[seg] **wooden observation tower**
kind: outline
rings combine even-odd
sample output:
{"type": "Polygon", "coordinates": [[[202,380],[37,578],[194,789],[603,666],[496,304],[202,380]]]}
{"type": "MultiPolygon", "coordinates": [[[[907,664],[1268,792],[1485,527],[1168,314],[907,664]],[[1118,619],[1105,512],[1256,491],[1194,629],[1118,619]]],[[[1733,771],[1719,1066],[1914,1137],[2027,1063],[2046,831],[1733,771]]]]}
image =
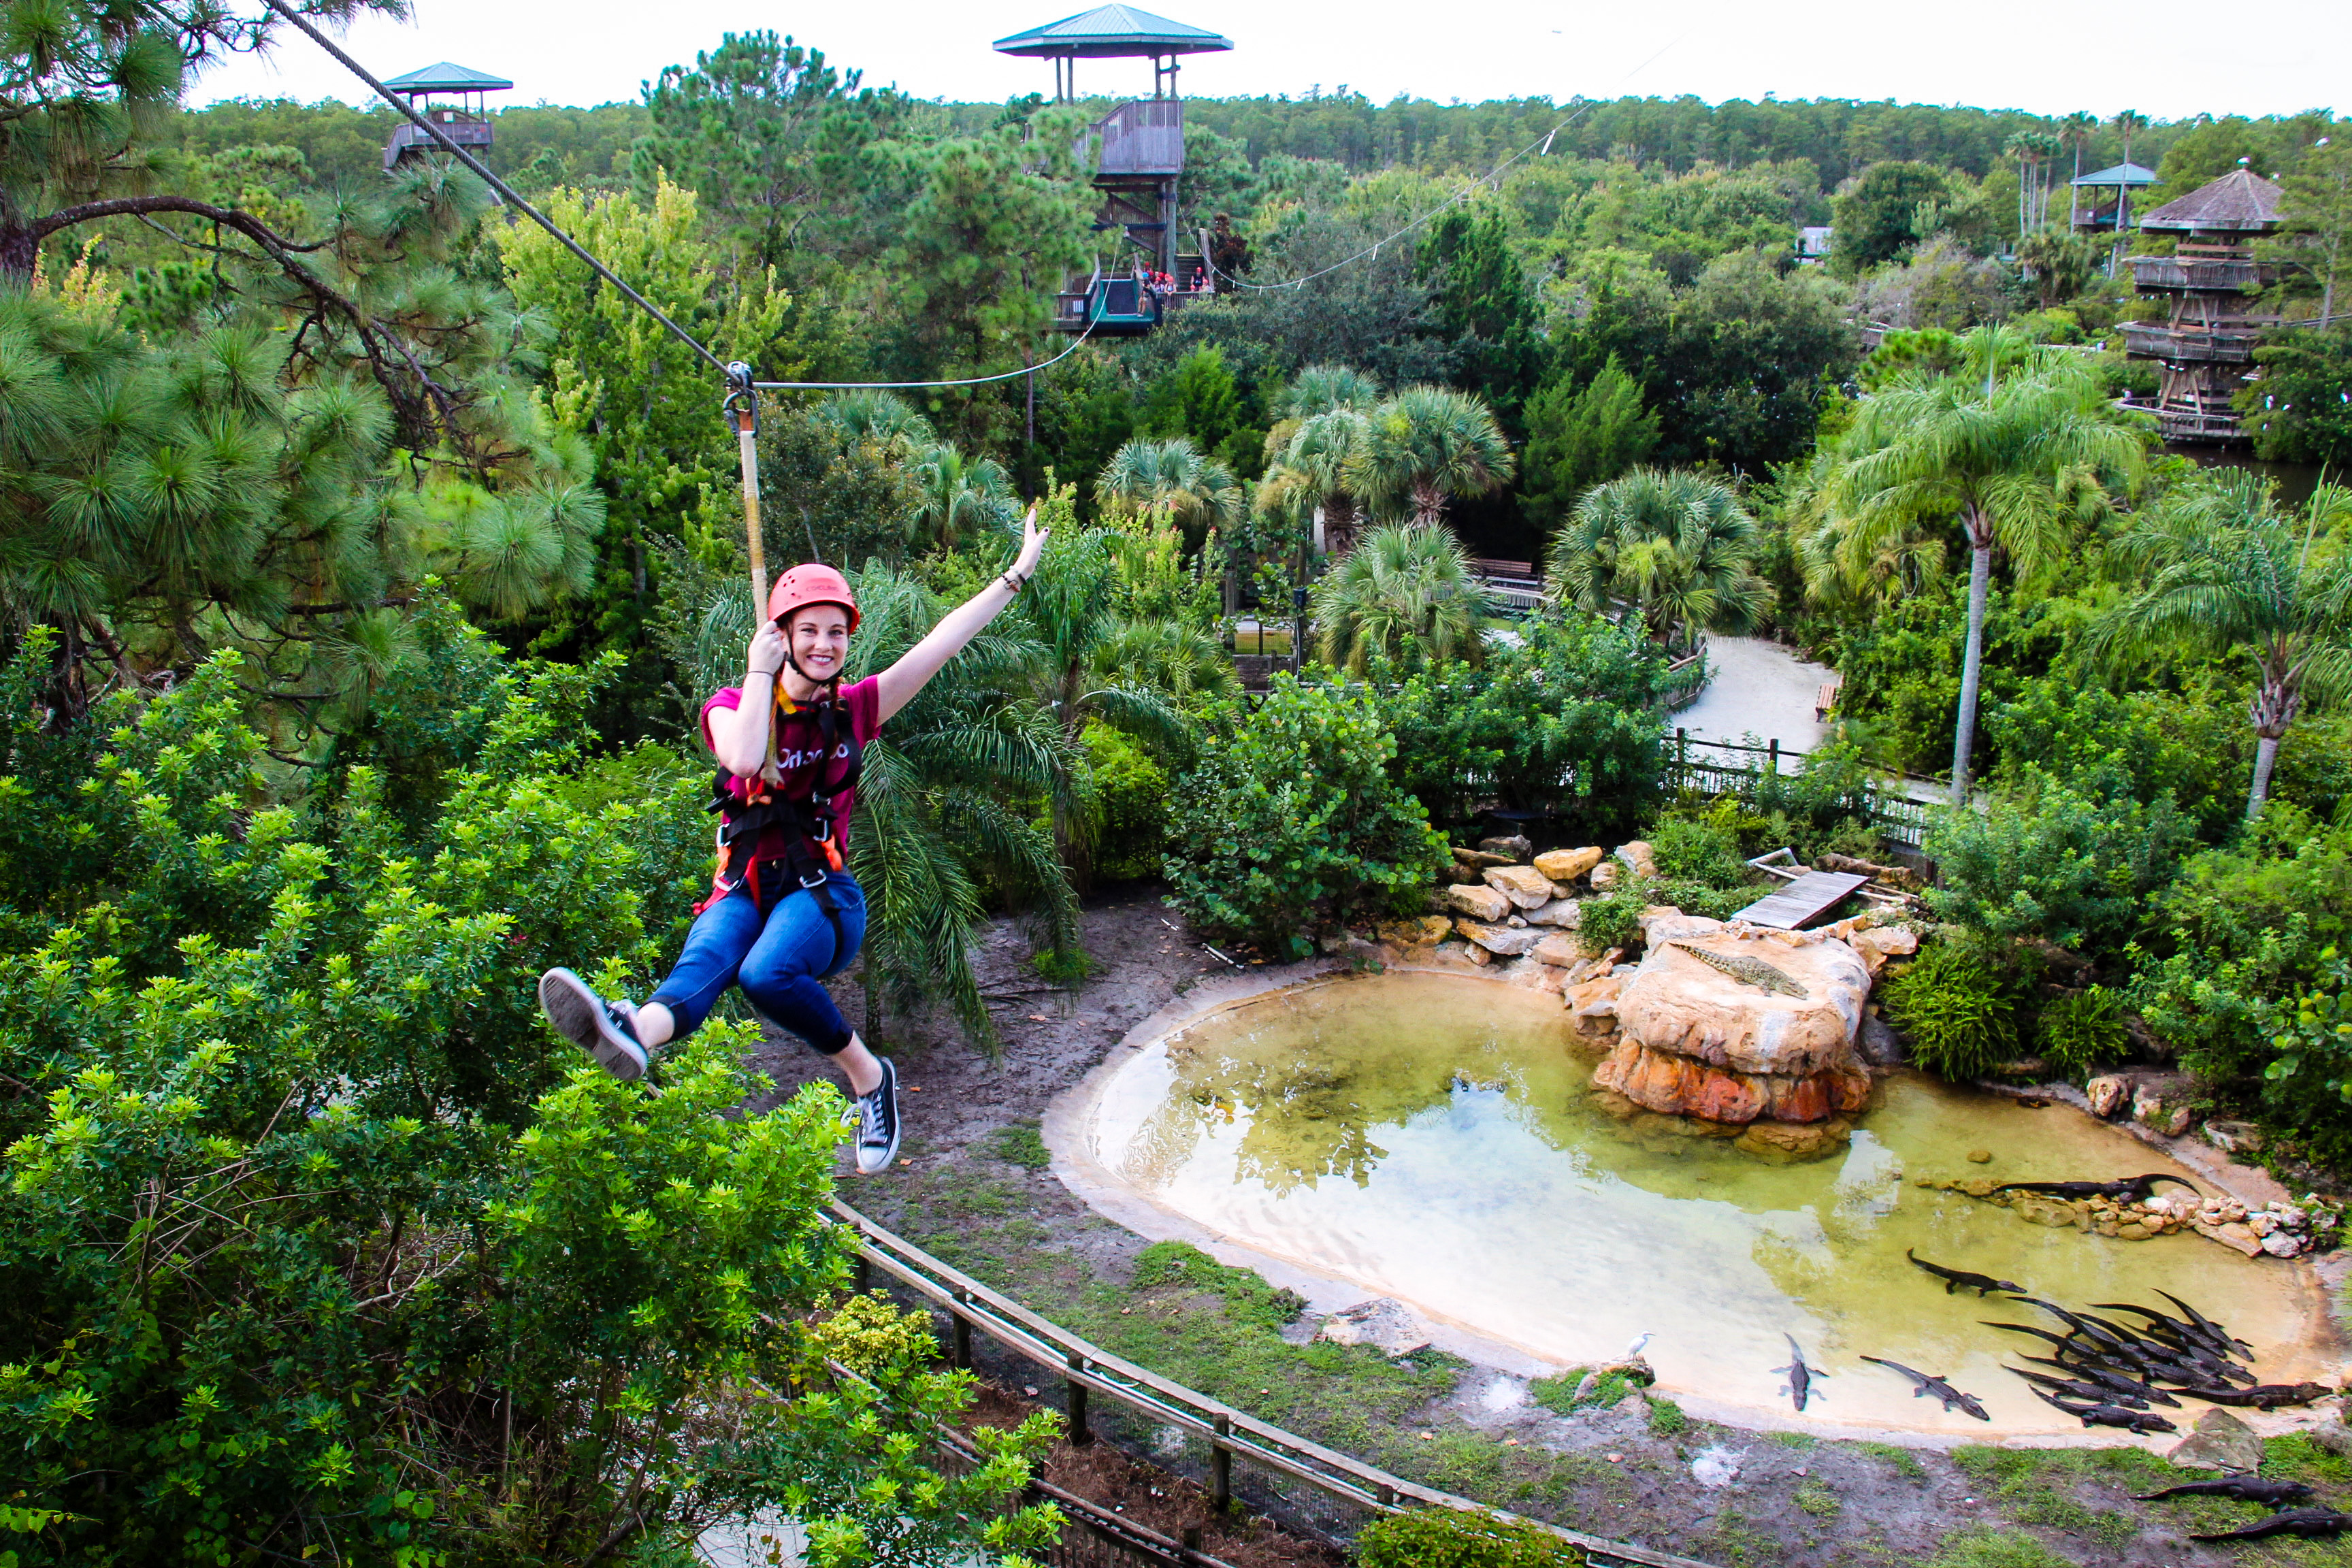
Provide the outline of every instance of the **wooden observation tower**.
{"type": "MultiPolygon", "coordinates": [[[[492,145],[493,127],[484,107],[484,94],[512,89],[514,82],[446,61],[389,79],[383,86],[407,99],[410,104],[460,146],[478,153],[492,145]]],[[[398,123],[383,154],[383,168],[389,174],[404,156],[437,146],[431,137],[412,122],[398,123]]]]}
{"type": "Polygon", "coordinates": [[[1178,215],[1184,152],[1182,103],[1176,86],[1182,55],[1231,50],[1229,38],[1121,4],[1112,4],[995,41],[996,51],[1054,60],[1056,102],[1076,101],[1076,65],[1080,58],[1150,58],[1153,64],[1153,96],[1118,103],[1090,127],[1080,157],[1090,164],[1104,204],[1094,226],[1097,233],[1117,231],[1126,243],[1083,284],[1060,295],[1055,325],[1070,331],[1139,332],[1156,327],[1165,310],[1214,289],[1202,257],[1181,242],[1178,215]]]}
{"type": "Polygon", "coordinates": [[[2279,319],[2264,310],[2257,293],[2273,281],[2276,268],[2253,259],[2252,241],[2276,228],[2282,187],[2242,167],[2148,213],[2137,223],[2141,233],[2176,235],[2175,255],[2128,257],[2140,299],[2167,300],[2167,321],[2124,326],[2127,356],[2157,363],[2160,387],[2153,404],[2138,405],[2156,414],[2167,440],[2231,443],[2244,438],[2231,398],[2254,374],[2253,352],[2263,331],[2279,319]]]}

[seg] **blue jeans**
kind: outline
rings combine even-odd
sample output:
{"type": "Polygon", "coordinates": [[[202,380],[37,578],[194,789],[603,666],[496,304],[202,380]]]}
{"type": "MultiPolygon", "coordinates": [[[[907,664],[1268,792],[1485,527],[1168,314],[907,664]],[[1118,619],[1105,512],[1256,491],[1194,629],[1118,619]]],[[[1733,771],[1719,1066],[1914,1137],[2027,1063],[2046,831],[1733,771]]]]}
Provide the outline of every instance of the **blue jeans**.
{"type": "Polygon", "coordinates": [[[728,984],[738,984],[757,1014],[799,1036],[822,1053],[834,1056],[849,1046],[853,1034],[820,981],[844,970],[861,950],[867,913],[861,887],[846,871],[831,872],[824,886],[835,908],[840,937],[813,891],[794,885],[779,862],[761,866],[761,900],[744,887],[705,910],[692,925],[675,969],[648,1001],[667,1005],[677,1023],[675,1037],[682,1038],[700,1026],[728,984]]]}

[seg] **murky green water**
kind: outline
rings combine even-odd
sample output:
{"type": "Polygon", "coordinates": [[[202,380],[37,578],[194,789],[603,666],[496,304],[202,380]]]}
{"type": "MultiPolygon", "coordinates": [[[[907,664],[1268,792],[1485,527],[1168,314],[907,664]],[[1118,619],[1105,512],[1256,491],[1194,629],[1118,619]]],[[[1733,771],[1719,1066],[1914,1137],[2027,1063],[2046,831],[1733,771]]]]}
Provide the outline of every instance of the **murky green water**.
{"type": "Polygon", "coordinates": [[[1214,1013],[1132,1059],[1100,1092],[1083,1124],[1093,1159],[1154,1202],[1247,1247],[1411,1304],[1562,1365],[1612,1359],[1643,1331],[1664,1389],[1725,1405],[1791,1413],[1778,1391],[1790,1332],[1830,1377],[1805,1418],[1825,1426],[2079,1433],[1999,1365],[2024,1339],[1978,1326],[1979,1318],[2042,1324],[2033,1310],[1954,1293],[1906,1262],[1906,1247],[1927,1258],[2015,1280],[2061,1304],[2157,1300],[2162,1287],[2226,1321],[2262,1353],[2265,1378],[2333,1371],[2335,1348],[2307,1267],[2244,1258],[2192,1235],[2128,1243],[2033,1226],[2000,1208],[1911,1185],[1907,1176],[1989,1174],[1998,1179],[2104,1179],[2178,1167],[2126,1134],[2061,1105],[2035,1110],[1904,1073],[1885,1081],[1845,1152],[1806,1165],[1771,1166],[1662,1117],[1619,1121],[1599,1109],[1589,1085],[1594,1056],[1571,1043],[1558,999],[1474,979],[1405,973],[1298,987],[1214,1013]],[[1869,1352],[1943,1374],[1986,1403],[1992,1427],[1912,1397],[1906,1381],[1856,1358],[1869,1352]],[[1965,1162],[1979,1147],[1996,1155],[1989,1167],[1965,1162]]]}

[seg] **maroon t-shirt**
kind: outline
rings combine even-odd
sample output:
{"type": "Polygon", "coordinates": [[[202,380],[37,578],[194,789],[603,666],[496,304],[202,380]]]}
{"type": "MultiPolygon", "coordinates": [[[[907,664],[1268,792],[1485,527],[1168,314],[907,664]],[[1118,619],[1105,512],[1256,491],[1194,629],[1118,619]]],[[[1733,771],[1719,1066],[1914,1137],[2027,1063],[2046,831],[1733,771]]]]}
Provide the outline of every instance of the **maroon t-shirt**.
{"type": "MultiPolygon", "coordinates": [[[[813,708],[799,708],[777,716],[774,751],[781,779],[780,793],[790,798],[800,798],[821,784],[817,769],[823,767],[823,783],[839,779],[846,772],[850,737],[841,737],[836,718],[836,740],[832,757],[820,759],[816,753],[822,742],[817,716],[813,708]]],[[[838,698],[848,717],[850,734],[860,748],[870,742],[880,728],[877,679],[872,677],[841,688],[838,698]]],[[[835,843],[845,855],[849,825],[856,798],[854,786],[832,794],[835,843]]],[[[709,714],[715,709],[740,709],[742,689],[730,686],[716,692],[702,706],[700,722],[705,746],[711,746],[709,714]]],[[[764,831],[754,851],[755,861],[784,858],[788,851],[783,828],[773,825],[764,831]]],[[[757,780],[730,776],[726,786],[737,800],[747,798],[757,780]]]]}

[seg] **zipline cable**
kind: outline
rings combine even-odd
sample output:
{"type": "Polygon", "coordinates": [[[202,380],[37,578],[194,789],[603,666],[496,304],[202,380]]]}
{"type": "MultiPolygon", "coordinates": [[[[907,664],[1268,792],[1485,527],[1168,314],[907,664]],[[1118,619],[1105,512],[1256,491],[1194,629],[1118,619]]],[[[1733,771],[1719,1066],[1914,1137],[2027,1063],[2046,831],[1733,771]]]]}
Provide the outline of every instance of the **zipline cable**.
{"type": "Polygon", "coordinates": [[[413,106],[396,95],[356,60],[283,0],[264,0],[264,4],[293,25],[340,62],[412,123],[420,128],[484,181],[506,201],[530,218],[590,267],[601,278],[655,319],[713,368],[726,375],[728,367],[715,353],[624,280],[413,106]]]}
{"type": "Polygon", "coordinates": [[[268,7],[293,24],[400,113],[488,184],[506,202],[530,218],[633,303],[647,312],[680,342],[728,379],[730,390],[747,386],[760,390],[903,390],[980,385],[1037,374],[1066,358],[1087,340],[1097,323],[1090,321],[1085,331],[1065,350],[1041,363],[995,374],[957,379],[874,382],[750,381],[739,379],[736,370],[631,286],[427,118],[392,90],[283,0],[262,0],[268,7]]]}
{"type": "MultiPolygon", "coordinates": [[[[1606,100],[1585,100],[1545,132],[1443,202],[1364,249],[1301,277],[1270,284],[1251,282],[1234,277],[1214,264],[1205,233],[1201,235],[1203,263],[1211,272],[1239,288],[1258,291],[1275,291],[1294,289],[1370,256],[1460,203],[1538,147],[1548,153],[1554,136],[1606,100]]],[[[1679,34],[1621,77],[1615,86],[1622,87],[1682,40],[1679,34]]]]}

